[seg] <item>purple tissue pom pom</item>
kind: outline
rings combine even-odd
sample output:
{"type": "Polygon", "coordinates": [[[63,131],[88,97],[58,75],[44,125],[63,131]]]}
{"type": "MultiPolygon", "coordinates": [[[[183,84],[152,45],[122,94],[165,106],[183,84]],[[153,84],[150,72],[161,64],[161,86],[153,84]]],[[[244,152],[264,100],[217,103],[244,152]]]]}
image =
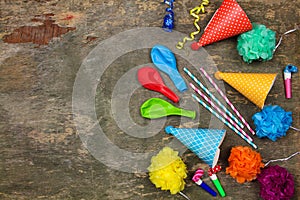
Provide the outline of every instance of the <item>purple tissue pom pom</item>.
{"type": "Polygon", "coordinates": [[[271,166],[264,168],[258,176],[257,179],[259,181],[260,185],[260,196],[265,200],[287,200],[291,199],[294,194],[294,181],[293,177],[286,169],[281,167],[277,165],[273,166],[271,166]]]}

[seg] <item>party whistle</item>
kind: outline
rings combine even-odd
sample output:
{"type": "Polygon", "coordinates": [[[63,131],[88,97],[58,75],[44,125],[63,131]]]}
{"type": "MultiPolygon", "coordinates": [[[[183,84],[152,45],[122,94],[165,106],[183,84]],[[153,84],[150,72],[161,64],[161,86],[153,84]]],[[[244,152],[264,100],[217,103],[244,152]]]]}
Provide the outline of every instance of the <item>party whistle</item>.
{"type": "Polygon", "coordinates": [[[199,168],[198,171],[197,169],[192,179],[196,184],[209,193],[213,196],[217,196],[217,193],[212,189],[203,181],[201,179],[202,175],[203,177],[204,172],[203,170],[199,168]]]}
{"type": "Polygon", "coordinates": [[[216,177],[216,173],[220,171],[221,169],[222,168],[218,165],[217,165],[214,167],[210,168],[208,172],[209,172],[209,176],[214,185],[219,193],[221,197],[225,197],[226,195],[226,194],[217,176],[216,177]]]}
{"type": "Polygon", "coordinates": [[[287,99],[291,98],[292,97],[291,80],[291,73],[295,73],[298,72],[298,68],[297,67],[290,64],[286,66],[284,70],[284,74],[285,90],[285,95],[287,99]]]}
{"type": "Polygon", "coordinates": [[[221,197],[227,196],[226,195],[226,194],[217,176],[215,175],[217,174],[212,174],[209,176],[213,183],[217,189],[221,197]]]}

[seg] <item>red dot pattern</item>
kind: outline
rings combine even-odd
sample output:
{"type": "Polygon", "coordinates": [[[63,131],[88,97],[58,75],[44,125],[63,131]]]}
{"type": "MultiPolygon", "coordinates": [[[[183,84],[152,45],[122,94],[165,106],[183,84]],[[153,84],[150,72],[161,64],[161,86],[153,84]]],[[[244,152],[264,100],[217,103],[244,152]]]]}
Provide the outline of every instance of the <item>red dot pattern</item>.
{"type": "Polygon", "coordinates": [[[198,46],[203,46],[231,37],[235,36],[248,31],[252,29],[252,25],[249,19],[246,14],[238,4],[235,0],[224,0],[222,4],[219,9],[218,9],[205,29],[204,33],[198,42],[198,46]]]}
{"type": "Polygon", "coordinates": [[[209,176],[212,176],[212,174],[216,174],[218,172],[222,170],[220,169],[222,169],[220,165],[216,165],[215,167],[211,168],[208,170],[209,176]]]}

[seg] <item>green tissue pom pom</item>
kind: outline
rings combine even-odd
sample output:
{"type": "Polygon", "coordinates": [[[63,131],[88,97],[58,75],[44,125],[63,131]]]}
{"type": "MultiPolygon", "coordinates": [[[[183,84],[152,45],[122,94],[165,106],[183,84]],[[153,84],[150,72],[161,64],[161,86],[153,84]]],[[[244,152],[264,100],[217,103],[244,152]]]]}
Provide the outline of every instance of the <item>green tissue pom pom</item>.
{"type": "Polygon", "coordinates": [[[273,52],[275,48],[276,39],[275,35],[276,36],[275,32],[267,28],[263,25],[253,23],[253,29],[240,35],[238,38],[237,50],[242,57],[245,62],[250,63],[254,60],[260,60],[264,61],[271,60],[273,56],[273,52]]]}

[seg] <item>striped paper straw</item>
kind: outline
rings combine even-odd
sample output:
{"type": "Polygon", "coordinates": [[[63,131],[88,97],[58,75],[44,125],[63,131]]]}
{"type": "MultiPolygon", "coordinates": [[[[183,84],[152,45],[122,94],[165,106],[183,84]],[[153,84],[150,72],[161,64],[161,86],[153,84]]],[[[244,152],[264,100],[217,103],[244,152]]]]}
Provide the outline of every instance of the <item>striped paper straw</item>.
{"type": "Polygon", "coordinates": [[[226,114],[230,116],[242,129],[245,126],[232,114],[231,113],[215,96],[198,80],[188,69],[184,67],[183,69],[185,73],[197,83],[209,96],[210,97],[224,110],[226,114]]]}
{"type": "Polygon", "coordinates": [[[249,140],[252,141],[254,140],[242,129],[227,115],[216,105],[203,93],[191,83],[188,85],[190,85],[195,92],[196,92],[205,100],[214,108],[226,119],[238,130],[249,140]]]}
{"type": "Polygon", "coordinates": [[[234,106],[227,97],[218,86],[207,73],[203,68],[200,68],[200,72],[202,72],[204,76],[205,76],[218,92],[223,98],[226,102],[231,108],[243,123],[254,136],[255,134],[255,133],[248,123],[247,122],[234,106]]]}
{"type": "Polygon", "coordinates": [[[254,148],[257,149],[257,147],[253,142],[249,140],[233,126],[221,116],[205,103],[196,96],[197,95],[192,94],[192,97],[197,101],[204,107],[208,110],[213,114],[226,125],[236,133],[249,144],[254,148]]]}

